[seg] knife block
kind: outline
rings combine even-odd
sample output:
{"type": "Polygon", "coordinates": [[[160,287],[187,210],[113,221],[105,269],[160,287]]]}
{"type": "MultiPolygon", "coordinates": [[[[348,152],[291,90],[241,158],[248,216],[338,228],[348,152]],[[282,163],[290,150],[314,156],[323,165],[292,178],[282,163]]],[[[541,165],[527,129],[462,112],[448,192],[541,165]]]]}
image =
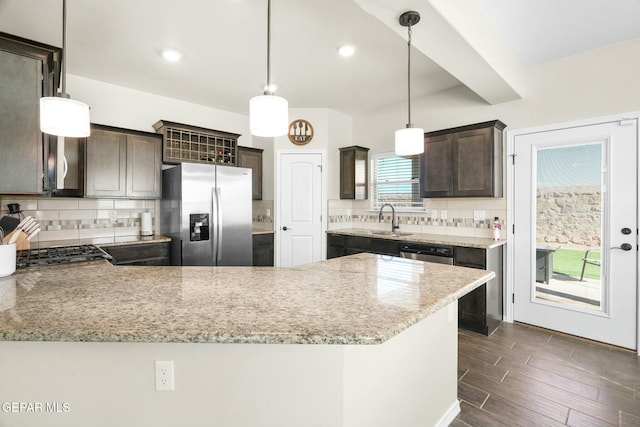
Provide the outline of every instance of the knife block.
{"type": "Polygon", "coordinates": [[[26,250],[30,249],[30,242],[31,241],[27,240],[28,235],[21,230],[16,229],[3,238],[3,244],[8,244],[15,234],[19,233],[20,234],[14,242],[16,246],[16,250],[26,250]]]}

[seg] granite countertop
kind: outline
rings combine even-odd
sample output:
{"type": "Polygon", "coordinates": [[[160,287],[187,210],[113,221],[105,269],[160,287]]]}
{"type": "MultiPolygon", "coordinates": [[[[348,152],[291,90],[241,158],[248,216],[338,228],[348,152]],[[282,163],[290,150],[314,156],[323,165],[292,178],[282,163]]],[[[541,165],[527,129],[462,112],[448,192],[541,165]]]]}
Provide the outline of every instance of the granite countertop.
{"type": "Polygon", "coordinates": [[[457,236],[416,233],[405,232],[402,230],[398,230],[402,235],[395,235],[376,234],[379,230],[355,228],[346,228],[344,229],[337,229],[327,230],[326,233],[331,234],[350,235],[364,237],[397,240],[407,242],[441,244],[474,248],[489,249],[506,244],[506,240],[495,241],[489,238],[484,238],[457,236]]]}
{"type": "MultiPolygon", "coordinates": [[[[99,238],[72,239],[53,241],[35,242],[31,242],[31,248],[39,248],[77,245],[90,244],[102,247],[147,243],[153,243],[170,242],[172,238],[159,234],[155,234],[150,236],[130,235],[119,236],[115,237],[99,238]]],[[[259,228],[252,228],[252,234],[267,234],[274,233],[274,230],[259,228]]]]}
{"type": "Polygon", "coordinates": [[[254,227],[252,230],[252,234],[271,234],[275,233],[273,229],[269,229],[259,228],[254,227]]]}
{"type": "Polygon", "coordinates": [[[489,271],[431,263],[371,254],[358,254],[292,268],[254,267],[170,267],[114,266],[104,261],[25,269],[0,280],[0,340],[13,341],[177,342],[208,343],[321,344],[377,344],[385,341],[491,279],[495,274],[489,271]]]}
{"type": "Polygon", "coordinates": [[[93,243],[99,246],[118,246],[136,244],[170,242],[172,238],[162,235],[154,235],[149,236],[141,236],[137,235],[131,236],[120,236],[115,238],[113,242],[99,243],[93,243]]]}
{"type": "Polygon", "coordinates": [[[145,243],[153,243],[168,242],[172,240],[169,237],[162,235],[143,236],[137,235],[127,235],[116,237],[100,238],[70,239],[54,241],[31,242],[31,248],[37,249],[42,248],[64,246],[82,245],[89,244],[102,247],[105,246],[112,246],[145,243]]]}

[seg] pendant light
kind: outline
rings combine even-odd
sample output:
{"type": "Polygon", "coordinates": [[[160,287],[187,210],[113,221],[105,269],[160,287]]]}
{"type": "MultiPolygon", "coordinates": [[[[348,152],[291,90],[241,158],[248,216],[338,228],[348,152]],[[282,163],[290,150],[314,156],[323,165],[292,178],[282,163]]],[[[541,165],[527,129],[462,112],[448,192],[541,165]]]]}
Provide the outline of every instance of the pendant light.
{"type": "Polygon", "coordinates": [[[399,156],[404,156],[420,154],[424,152],[424,130],[421,128],[415,128],[411,122],[411,75],[410,71],[411,59],[411,44],[412,26],[416,24],[420,21],[420,14],[416,11],[406,11],[399,18],[399,24],[408,28],[408,77],[407,81],[408,95],[408,121],[405,128],[395,131],[395,154],[399,156]]]}
{"type": "Polygon", "coordinates": [[[267,80],[263,95],[257,96],[250,99],[250,131],[252,135],[263,137],[273,137],[285,135],[288,131],[288,104],[287,100],[274,94],[274,87],[271,83],[270,78],[270,40],[271,0],[268,0],[267,9],[267,80]]]}
{"type": "Polygon", "coordinates": [[[66,46],[66,0],[63,0],[63,21],[62,28],[63,36],[62,47],[63,57],[61,70],[62,92],[57,96],[40,98],[40,128],[42,132],[53,135],[71,137],[86,137],[90,135],[90,123],[89,106],[81,102],[70,99],[66,92],[66,66],[68,57],[66,46]]]}

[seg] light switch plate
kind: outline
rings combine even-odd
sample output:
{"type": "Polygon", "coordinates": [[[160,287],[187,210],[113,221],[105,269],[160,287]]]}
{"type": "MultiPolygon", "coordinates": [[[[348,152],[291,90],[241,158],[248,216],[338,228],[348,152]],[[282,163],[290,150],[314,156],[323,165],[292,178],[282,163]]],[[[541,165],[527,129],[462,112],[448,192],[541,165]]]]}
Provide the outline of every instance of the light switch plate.
{"type": "Polygon", "coordinates": [[[480,221],[485,219],[485,211],[483,210],[474,210],[474,220],[476,221],[480,221]]]}
{"type": "Polygon", "coordinates": [[[430,211],[431,219],[433,220],[437,220],[438,218],[438,210],[433,209],[430,211]]]}

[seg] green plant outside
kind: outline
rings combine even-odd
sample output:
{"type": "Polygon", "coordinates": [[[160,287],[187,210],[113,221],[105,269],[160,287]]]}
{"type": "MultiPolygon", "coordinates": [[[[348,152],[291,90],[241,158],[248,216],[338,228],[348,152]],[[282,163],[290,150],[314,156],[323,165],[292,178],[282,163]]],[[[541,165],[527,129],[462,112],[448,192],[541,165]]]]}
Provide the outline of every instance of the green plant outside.
{"type": "MultiPolygon", "coordinates": [[[[570,276],[579,279],[580,277],[583,264],[583,260],[586,250],[560,249],[553,253],[553,272],[556,273],[570,276]]],[[[600,277],[600,266],[589,264],[587,264],[585,269],[584,278],[599,279],[600,277]]],[[[588,258],[593,259],[600,259],[600,251],[590,251],[588,258]]]]}

